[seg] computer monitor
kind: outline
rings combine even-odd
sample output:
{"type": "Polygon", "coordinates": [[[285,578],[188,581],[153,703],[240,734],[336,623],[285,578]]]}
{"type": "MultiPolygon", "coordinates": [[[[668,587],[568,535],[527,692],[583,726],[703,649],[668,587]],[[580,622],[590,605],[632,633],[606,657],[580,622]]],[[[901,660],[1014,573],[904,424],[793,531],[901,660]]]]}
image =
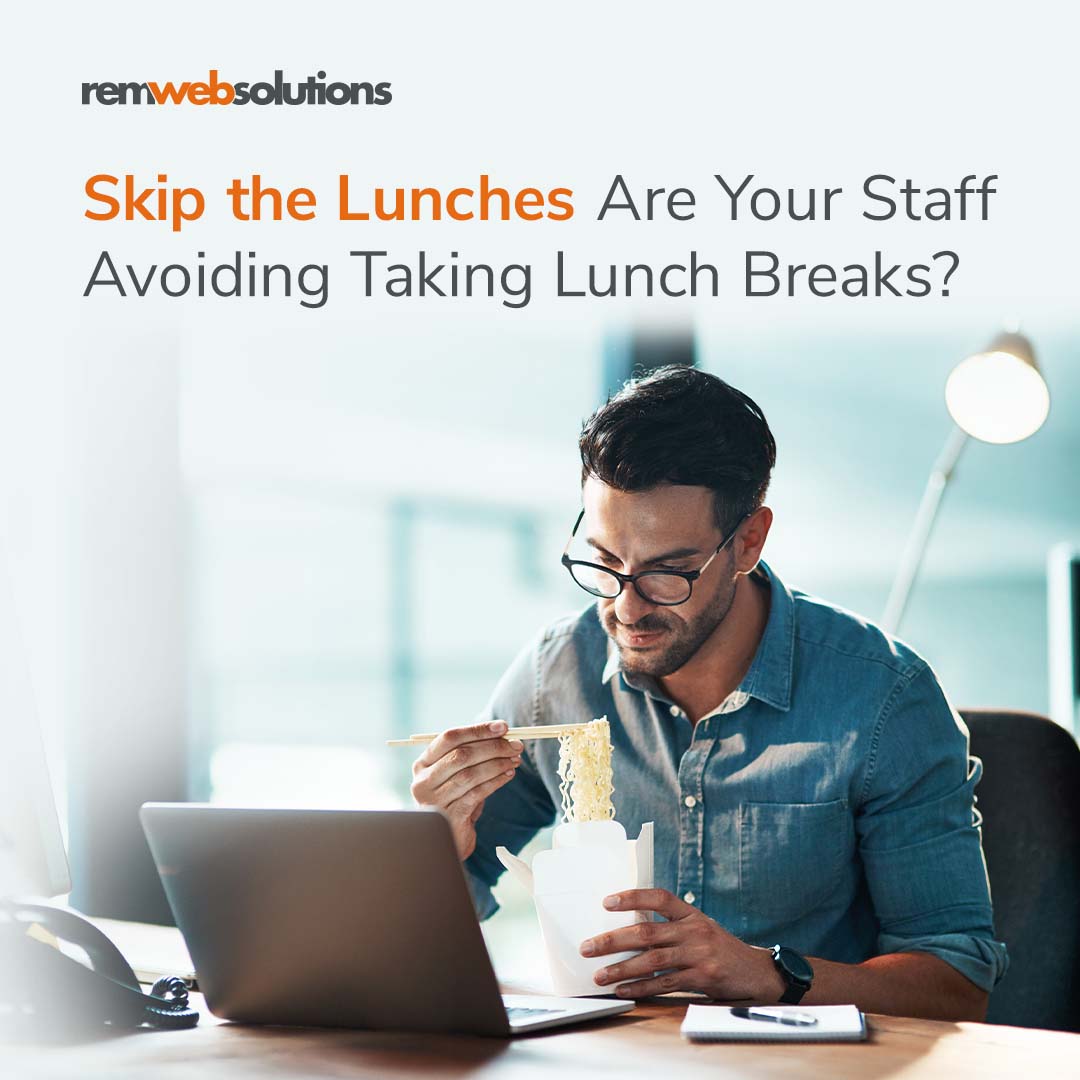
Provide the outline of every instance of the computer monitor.
{"type": "Polygon", "coordinates": [[[0,898],[53,897],[70,891],[69,870],[30,681],[29,671],[5,560],[0,551],[0,898]]]}
{"type": "Polygon", "coordinates": [[[1051,549],[1048,561],[1048,589],[1050,705],[1052,718],[1075,735],[1080,735],[1080,549],[1067,544],[1060,544],[1051,549]]]}

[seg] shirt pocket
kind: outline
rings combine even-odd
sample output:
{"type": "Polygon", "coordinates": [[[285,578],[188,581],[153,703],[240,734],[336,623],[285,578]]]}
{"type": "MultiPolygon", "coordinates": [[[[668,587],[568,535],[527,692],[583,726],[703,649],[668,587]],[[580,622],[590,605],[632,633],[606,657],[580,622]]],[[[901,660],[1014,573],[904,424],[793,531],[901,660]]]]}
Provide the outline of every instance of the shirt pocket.
{"type": "Polygon", "coordinates": [[[740,805],[739,847],[740,851],[740,903],[747,932],[777,929],[794,923],[827,903],[839,893],[854,840],[854,827],[846,798],[820,803],[781,803],[745,802],[740,805]]]}

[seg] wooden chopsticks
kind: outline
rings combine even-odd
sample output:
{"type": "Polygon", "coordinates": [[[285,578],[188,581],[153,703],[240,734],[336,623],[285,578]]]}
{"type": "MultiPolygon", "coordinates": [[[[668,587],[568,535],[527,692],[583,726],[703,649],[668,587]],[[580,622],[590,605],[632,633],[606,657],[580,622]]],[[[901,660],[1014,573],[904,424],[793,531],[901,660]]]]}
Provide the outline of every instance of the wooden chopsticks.
{"type": "MultiPolygon", "coordinates": [[[[563,735],[587,726],[584,722],[575,724],[551,725],[539,725],[520,727],[510,727],[501,738],[509,739],[534,739],[557,738],[563,735]]],[[[416,733],[406,739],[388,740],[386,746],[416,746],[425,744],[434,740],[440,733],[416,733]]]]}

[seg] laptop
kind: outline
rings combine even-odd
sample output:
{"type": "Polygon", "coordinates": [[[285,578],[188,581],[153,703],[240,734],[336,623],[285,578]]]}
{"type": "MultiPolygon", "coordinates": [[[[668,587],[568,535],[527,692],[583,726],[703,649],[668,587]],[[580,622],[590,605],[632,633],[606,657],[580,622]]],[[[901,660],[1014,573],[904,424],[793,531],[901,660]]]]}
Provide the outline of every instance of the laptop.
{"type": "Polygon", "coordinates": [[[230,808],[203,804],[147,803],[139,815],[170,906],[187,945],[207,1006],[216,1016],[237,1022],[508,1036],[622,1013],[634,1007],[633,1001],[500,994],[447,819],[435,810],[367,811],[230,808]]]}

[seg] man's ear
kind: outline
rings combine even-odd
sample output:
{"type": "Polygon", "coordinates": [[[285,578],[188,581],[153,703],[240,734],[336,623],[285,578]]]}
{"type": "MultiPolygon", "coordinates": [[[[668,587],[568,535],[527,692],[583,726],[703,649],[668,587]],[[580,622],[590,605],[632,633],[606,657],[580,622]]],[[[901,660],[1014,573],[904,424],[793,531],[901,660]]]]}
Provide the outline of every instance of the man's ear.
{"type": "Polygon", "coordinates": [[[773,519],[773,513],[769,507],[763,505],[747,519],[740,528],[734,542],[735,550],[736,572],[742,574],[750,573],[758,565],[773,519]]]}

